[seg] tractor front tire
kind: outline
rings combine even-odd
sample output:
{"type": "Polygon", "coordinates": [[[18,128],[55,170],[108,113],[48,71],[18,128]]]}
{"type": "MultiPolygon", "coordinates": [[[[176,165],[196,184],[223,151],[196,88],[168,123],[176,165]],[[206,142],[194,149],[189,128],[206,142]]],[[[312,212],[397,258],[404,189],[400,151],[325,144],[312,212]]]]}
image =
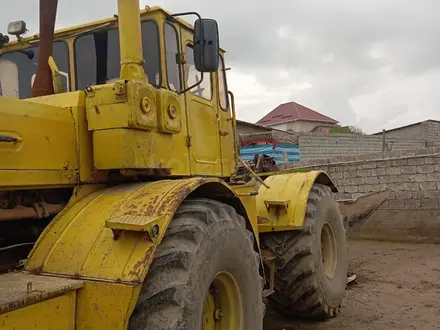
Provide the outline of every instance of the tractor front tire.
{"type": "Polygon", "coordinates": [[[294,317],[310,319],[322,319],[336,316],[340,310],[345,291],[347,280],[348,255],[345,231],[342,217],[337,203],[332,197],[330,188],[320,184],[314,184],[308,197],[307,208],[303,229],[299,231],[290,231],[264,234],[260,236],[262,248],[271,251],[275,256],[275,292],[269,297],[271,305],[281,314],[288,317],[294,317]]]}
{"type": "Polygon", "coordinates": [[[189,199],[182,203],[171,222],[163,240],[157,249],[154,260],[147,275],[138,300],[129,322],[128,330],[177,330],[214,329],[261,330],[263,318],[262,289],[262,279],[259,273],[259,255],[254,249],[254,241],[252,233],[246,229],[246,220],[228,205],[208,199],[189,199]]]}

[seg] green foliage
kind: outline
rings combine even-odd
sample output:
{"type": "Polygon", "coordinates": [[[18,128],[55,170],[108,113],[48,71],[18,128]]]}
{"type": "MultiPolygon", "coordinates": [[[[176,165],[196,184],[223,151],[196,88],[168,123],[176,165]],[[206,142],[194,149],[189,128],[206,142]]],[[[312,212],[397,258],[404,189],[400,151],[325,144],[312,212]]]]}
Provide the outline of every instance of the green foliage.
{"type": "Polygon", "coordinates": [[[356,126],[349,125],[347,126],[339,126],[333,127],[330,129],[330,133],[345,133],[354,134],[365,135],[365,134],[362,130],[362,129],[356,126]]]}

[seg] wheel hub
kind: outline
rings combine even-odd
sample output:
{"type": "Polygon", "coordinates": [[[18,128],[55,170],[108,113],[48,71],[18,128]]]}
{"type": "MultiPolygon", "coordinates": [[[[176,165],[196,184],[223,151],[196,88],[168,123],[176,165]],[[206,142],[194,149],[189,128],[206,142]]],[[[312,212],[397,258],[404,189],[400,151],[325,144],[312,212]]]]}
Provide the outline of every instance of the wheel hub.
{"type": "Polygon", "coordinates": [[[243,305],[241,292],[237,282],[233,274],[228,271],[222,271],[217,274],[212,282],[207,296],[205,300],[203,316],[203,330],[216,330],[239,329],[243,329],[243,305]]]}
{"type": "Polygon", "coordinates": [[[337,248],[336,239],[333,227],[329,223],[325,223],[322,228],[321,235],[321,253],[323,266],[325,274],[329,279],[333,279],[336,275],[337,263],[337,248]]]}

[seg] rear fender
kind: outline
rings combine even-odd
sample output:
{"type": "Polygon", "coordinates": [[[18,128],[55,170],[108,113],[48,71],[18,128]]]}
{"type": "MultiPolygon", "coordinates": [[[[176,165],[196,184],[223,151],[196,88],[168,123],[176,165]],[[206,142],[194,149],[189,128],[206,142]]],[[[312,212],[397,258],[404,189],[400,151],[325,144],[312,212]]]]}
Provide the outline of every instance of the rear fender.
{"type": "Polygon", "coordinates": [[[93,192],[75,203],[69,203],[68,208],[57,216],[41,235],[30,254],[26,270],[38,274],[53,274],[75,278],[131,284],[141,284],[146,276],[157,246],[159,245],[179,205],[190,195],[208,197],[230,204],[248,220],[248,228],[253,228],[247,216],[246,211],[235,192],[221,180],[214,178],[192,178],[179,180],[165,180],[148,183],[126,184],[93,192]]]}
{"type": "Polygon", "coordinates": [[[257,206],[257,212],[258,228],[259,232],[271,232],[303,229],[304,221],[309,193],[314,183],[319,183],[329,186],[333,192],[337,192],[336,187],[329,176],[324,171],[310,171],[308,172],[296,172],[284,174],[280,174],[267,177],[264,182],[271,188],[268,188],[263,185],[260,186],[256,200],[257,206]]]}

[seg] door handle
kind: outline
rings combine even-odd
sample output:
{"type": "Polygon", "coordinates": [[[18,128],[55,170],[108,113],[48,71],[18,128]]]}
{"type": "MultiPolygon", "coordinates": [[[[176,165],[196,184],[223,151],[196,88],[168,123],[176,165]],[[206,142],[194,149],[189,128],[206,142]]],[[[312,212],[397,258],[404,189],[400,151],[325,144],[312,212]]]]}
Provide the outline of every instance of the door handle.
{"type": "Polygon", "coordinates": [[[15,143],[19,142],[19,139],[15,137],[6,135],[0,135],[0,142],[11,143],[15,143]]]}

